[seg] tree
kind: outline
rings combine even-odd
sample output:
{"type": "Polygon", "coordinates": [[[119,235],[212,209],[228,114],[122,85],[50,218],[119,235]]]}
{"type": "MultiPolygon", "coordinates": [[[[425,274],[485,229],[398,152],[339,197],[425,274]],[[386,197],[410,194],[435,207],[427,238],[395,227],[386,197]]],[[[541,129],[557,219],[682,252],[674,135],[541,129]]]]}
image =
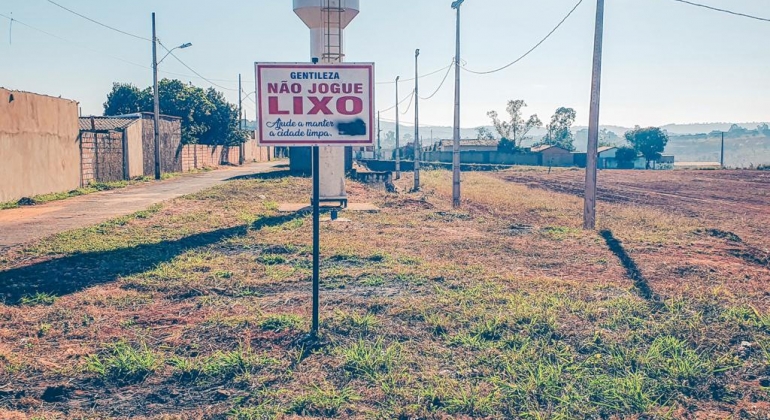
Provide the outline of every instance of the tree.
{"type": "Polygon", "coordinates": [[[520,151],[520,148],[516,147],[516,144],[512,141],[506,138],[501,138],[498,144],[498,152],[505,153],[516,153],[520,151]]]}
{"type": "MultiPolygon", "coordinates": [[[[415,156],[415,149],[413,143],[408,143],[408,144],[399,148],[400,152],[400,160],[414,160],[415,156]]],[[[394,150],[392,154],[392,159],[395,160],[396,154],[396,150],[394,150]]]]}
{"type": "Polygon", "coordinates": [[[385,137],[382,142],[383,147],[395,147],[396,140],[396,136],[394,131],[391,130],[386,133],[385,137]]]}
{"type": "Polygon", "coordinates": [[[575,121],[576,117],[576,112],[573,108],[559,107],[551,118],[551,122],[547,126],[548,132],[538,145],[548,145],[561,147],[571,151],[575,151],[574,142],[574,137],[572,133],[571,128],[575,121]]]}
{"type": "Polygon", "coordinates": [[[617,134],[613,132],[606,129],[601,129],[599,133],[599,138],[598,147],[614,147],[618,145],[617,143],[620,138],[617,134]]]}
{"type": "MultiPolygon", "coordinates": [[[[159,82],[158,96],[162,114],[179,117],[182,121],[182,143],[187,144],[236,145],[245,141],[247,134],[239,129],[237,107],[227,102],[223,94],[213,89],[206,90],[175,80],[164,79],[159,82]]],[[[142,91],[130,84],[115,83],[104,106],[106,116],[143,112],[153,112],[153,90],[149,87],[142,91]]]]}
{"type": "Polygon", "coordinates": [[[638,153],[641,153],[646,160],[646,169],[650,169],[650,162],[656,161],[660,160],[662,152],[664,151],[669,139],[667,134],[659,128],[655,127],[641,128],[638,125],[635,129],[625,133],[626,139],[638,153]]]}
{"type": "Polygon", "coordinates": [[[619,147],[616,151],[616,159],[618,162],[618,167],[621,169],[632,169],[634,166],[633,162],[637,159],[638,153],[633,147],[625,146],[619,147]]]}
{"type": "Polygon", "coordinates": [[[494,140],[495,138],[494,133],[493,135],[492,131],[485,127],[481,127],[477,128],[477,139],[480,140],[494,140]]]}
{"type": "Polygon", "coordinates": [[[147,101],[146,92],[140,91],[137,87],[132,84],[126,83],[113,83],[112,91],[108,93],[107,100],[103,105],[104,109],[104,116],[110,116],[125,115],[140,112],[143,110],[147,101]]]}
{"type": "Polygon", "coordinates": [[[516,149],[520,148],[523,142],[531,138],[527,135],[533,128],[542,127],[542,123],[536,114],[531,116],[525,120],[522,114],[522,109],[527,106],[524,100],[512,100],[508,102],[506,110],[510,117],[510,121],[502,121],[496,111],[491,111],[486,114],[492,119],[493,125],[501,138],[507,139],[513,142],[516,149]]]}

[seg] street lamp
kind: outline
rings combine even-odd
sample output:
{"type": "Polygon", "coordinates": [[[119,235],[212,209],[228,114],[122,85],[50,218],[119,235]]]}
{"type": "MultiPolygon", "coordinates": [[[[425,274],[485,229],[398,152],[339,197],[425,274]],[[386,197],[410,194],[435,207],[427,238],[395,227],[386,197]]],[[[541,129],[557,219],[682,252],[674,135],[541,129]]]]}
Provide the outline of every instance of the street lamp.
{"type": "Polygon", "coordinates": [[[192,43],[186,43],[171,49],[159,62],[157,59],[157,45],[160,43],[157,37],[156,30],[155,13],[152,13],[153,45],[153,77],[154,81],[153,85],[154,95],[154,138],[155,180],[161,180],[161,162],[160,149],[159,126],[159,117],[160,111],[159,102],[158,79],[158,65],[176,49],[184,49],[192,46],[192,43]]]}
{"type": "Polygon", "coordinates": [[[461,51],[460,46],[460,7],[465,0],[457,0],[452,3],[451,7],[456,10],[456,43],[455,66],[455,96],[454,119],[453,152],[453,208],[459,208],[461,204],[460,197],[460,104],[460,55],[461,51]]]}

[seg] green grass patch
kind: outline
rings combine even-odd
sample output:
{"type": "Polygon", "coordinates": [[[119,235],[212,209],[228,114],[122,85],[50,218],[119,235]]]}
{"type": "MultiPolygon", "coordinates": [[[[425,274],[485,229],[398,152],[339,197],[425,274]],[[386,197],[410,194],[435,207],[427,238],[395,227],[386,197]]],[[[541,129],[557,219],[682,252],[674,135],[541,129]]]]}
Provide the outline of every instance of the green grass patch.
{"type": "Polygon", "coordinates": [[[275,315],[269,316],[259,322],[259,327],[263,330],[268,331],[279,332],[291,330],[300,330],[302,326],[305,322],[304,319],[297,315],[289,314],[281,314],[279,315],[275,315]]]}
{"type": "Polygon", "coordinates": [[[86,360],[86,370],[97,374],[104,379],[120,383],[134,383],[143,381],[161,367],[164,361],[162,356],[149,349],[147,345],[143,343],[134,347],[126,342],[119,342],[110,346],[99,355],[91,355],[86,360]]]}
{"type": "Polygon", "coordinates": [[[353,377],[360,377],[375,381],[382,375],[392,372],[401,360],[401,347],[397,342],[386,347],[380,338],[373,343],[368,342],[363,340],[359,340],[347,347],[340,348],[339,353],[344,357],[344,369],[350,373],[353,377]]]}
{"type": "Polygon", "coordinates": [[[53,305],[58,298],[54,295],[49,293],[42,292],[38,292],[33,295],[24,296],[20,299],[19,303],[26,306],[47,305],[53,305]]]}
{"type": "Polygon", "coordinates": [[[315,386],[309,391],[292,401],[288,412],[292,414],[328,418],[340,415],[346,406],[361,399],[350,387],[346,387],[339,389],[327,384],[323,387],[315,386]]]}

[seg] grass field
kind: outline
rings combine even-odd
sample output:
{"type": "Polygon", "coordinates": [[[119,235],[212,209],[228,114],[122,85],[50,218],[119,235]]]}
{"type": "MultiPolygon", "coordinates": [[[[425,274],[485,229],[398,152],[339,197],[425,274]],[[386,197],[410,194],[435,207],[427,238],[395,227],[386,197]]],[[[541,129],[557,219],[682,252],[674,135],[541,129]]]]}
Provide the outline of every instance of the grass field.
{"type": "MultiPolygon", "coordinates": [[[[600,203],[600,232],[581,231],[582,201],[570,192],[556,192],[511,180],[522,172],[465,173],[462,210],[451,210],[451,172],[424,172],[422,193],[391,194],[351,182],[348,187],[351,201],[377,203],[381,213],[343,213],[351,221],[322,225],[322,336],[319,343],[309,342],[311,221],[306,216],[277,213],[278,203],[307,201],[311,181],[275,173],[237,181],[96,226],[62,234],[0,255],[0,412],[0,419],[118,418],[189,419],[357,418],[388,419],[436,418],[617,419],[770,418],[770,272],[761,252],[769,250],[766,235],[750,211],[736,212],[735,207],[711,208],[714,217],[631,201],[600,203]]],[[[533,184],[547,173],[526,173],[533,184]]],[[[399,186],[405,191],[410,182],[408,175],[399,186]]]]}

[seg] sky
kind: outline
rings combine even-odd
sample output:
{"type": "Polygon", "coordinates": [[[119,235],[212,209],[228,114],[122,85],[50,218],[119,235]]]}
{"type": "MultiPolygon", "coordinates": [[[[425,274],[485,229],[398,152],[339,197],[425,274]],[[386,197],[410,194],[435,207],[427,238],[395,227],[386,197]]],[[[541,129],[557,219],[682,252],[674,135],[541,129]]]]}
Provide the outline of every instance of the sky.
{"type": "MultiPolygon", "coordinates": [[[[715,12],[668,0],[609,0],[606,4],[601,109],[602,125],[647,126],[675,123],[770,121],[770,23],[715,12]]],[[[238,75],[242,73],[246,92],[254,90],[254,62],[286,62],[309,61],[309,31],[293,12],[290,0],[132,0],[54,0],[59,4],[102,23],[141,37],[151,38],[151,12],[157,12],[158,38],[169,47],[191,42],[193,47],[174,52],[180,59],[223,91],[231,102],[237,102],[238,75]]],[[[0,13],[16,19],[16,23],[0,16],[0,86],[78,100],[84,115],[99,114],[113,82],[129,82],[143,88],[152,85],[151,42],[108,30],[51,4],[48,0],[0,0],[0,13]],[[48,32],[43,34],[22,24],[48,32]]],[[[489,125],[488,110],[504,113],[507,100],[520,99],[527,101],[526,115],[536,113],[546,122],[559,106],[575,108],[578,126],[588,122],[596,0],[583,0],[571,17],[549,39],[521,62],[494,74],[478,75],[462,71],[462,127],[489,125]]],[[[414,49],[420,48],[420,74],[426,74],[449,65],[454,55],[455,15],[448,0],[360,0],[361,12],[345,32],[346,61],[376,62],[376,106],[383,111],[395,104],[394,77],[411,78],[414,74],[414,49]]],[[[480,71],[496,69],[516,59],[540,41],[577,4],[578,0],[467,0],[462,7],[462,60],[468,69],[480,71]]],[[[420,100],[420,125],[451,125],[453,120],[454,71],[431,100],[420,100]]],[[[709,5],[770,18],[770,0],[697,0],[709,5]]],[[[169,56],[160,66],[162,77],[178,78],[202,87],[212,86],[169,56]]],[[[439,87],[446,71],[420,79],[421,96],[426,97],[439,87]]],[[[401,107],[401,122],[412,123],[415,115],[407,100],[401,107]]],[[[399,94],[403,99],[414,89],[414,82],[401,82],[399,94]]],[[[254,120],[253,95],[243,103],[247,113],[254,120]]],[[[382,113],[383,120],[395,120],[395,109],[382,113]]]]}

